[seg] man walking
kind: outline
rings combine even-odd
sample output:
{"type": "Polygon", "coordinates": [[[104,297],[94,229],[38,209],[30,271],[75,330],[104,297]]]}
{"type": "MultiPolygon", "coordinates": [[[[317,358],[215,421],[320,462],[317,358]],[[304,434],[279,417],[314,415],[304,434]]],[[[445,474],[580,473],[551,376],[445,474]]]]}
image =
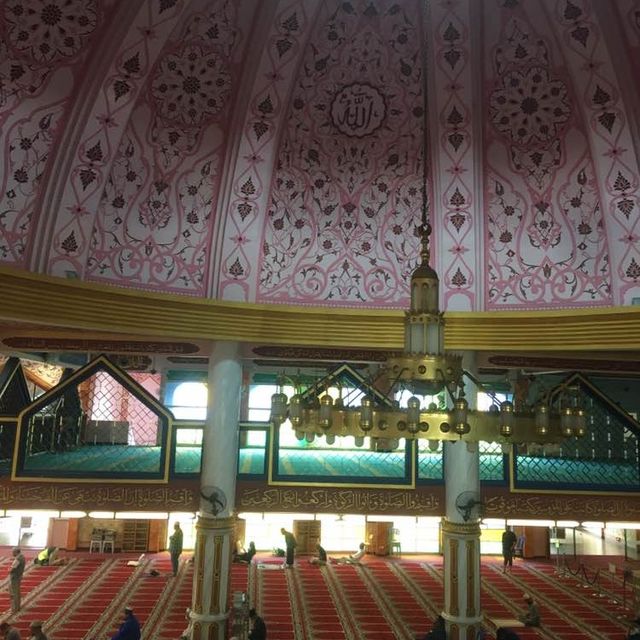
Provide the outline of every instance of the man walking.
{"type": "Polygon", "coordinates": [[[9,590],[11,601],[11,610],[13,614],[19,612],[21,605],[21,592],[20,594],[21,583],[25,567],[25,558],[19,547],[15,547],[12,552],[13,560],[9,573],[9,590]]]}
{"type": "Polygon", "coordinates": [[[176,522],[174,526],[174,532],[170,537],[169,549],[171,558],[173,572],[173,576],[177,576],[179,565],[179,559],[183,549],[183,533],[178,522],[176,522]]]}

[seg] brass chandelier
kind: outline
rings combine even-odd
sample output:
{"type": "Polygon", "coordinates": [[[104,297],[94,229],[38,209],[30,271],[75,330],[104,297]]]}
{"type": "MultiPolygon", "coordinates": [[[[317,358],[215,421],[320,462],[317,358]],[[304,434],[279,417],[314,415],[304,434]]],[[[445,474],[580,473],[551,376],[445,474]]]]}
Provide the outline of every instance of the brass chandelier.
{"type": "Polygon", "coordinates": [[[556,443],[571,437],[580,437],[586,434],[586,414],[580,403],[577,389],[561,385],[534,405],[516,413],[512,401],[494,402],[489,411],[471,410],[465,396],[464,377],[477,381],[462,368],[462,355],[447,352],[444,347],[444,318],[439,309],[439,278],[430,265],[429,240],[431,229],[424,207],[420,229],[421,243],[421,262],[412,274],[410,287],[411,303],[404,319],[404,350],[388,358],[379,377],[385,377],[392,392],[400,385],[412,393],[405,407],[376,390],[363,396],[359,406],[346,406],[341,396],[335,400],[327,391],[333,380],[319,381],[313,385],[314,394],[297,392],[289,399],[280,388],[271,398],[271,422],[277,427],[289,420],[298,437],[311,441],[317,436],[327,436],[327,443],[332,443],[336,436],[353,436],[360,445],[366,437],[390,441],[400,439],[456,440],[460,439],[504,443],[556,443]],[[433,403],[425,407],[419,396],[434,396],[444,391],[448,397],[446,410],[433,403]]]}

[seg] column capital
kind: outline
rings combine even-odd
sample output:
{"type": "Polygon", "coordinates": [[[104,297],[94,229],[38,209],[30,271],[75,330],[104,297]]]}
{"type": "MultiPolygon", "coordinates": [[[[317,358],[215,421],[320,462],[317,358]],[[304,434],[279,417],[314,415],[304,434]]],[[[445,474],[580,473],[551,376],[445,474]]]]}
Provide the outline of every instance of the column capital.
{"type": "Polygon", "coordinates": [[[222,530],[234,528],[237,518],[235,517],[226,517],[218,518],[208,514],[204,513],[199,515],[195,526],[202,530],[222,530]]]}
{"type": "Polygon", "coordinates": [[[451,535],[479,537],[480,533],[480,526],[479,521],[465,523],[455,522],[443,517],[441,525],[442,532],[451,535]]]}

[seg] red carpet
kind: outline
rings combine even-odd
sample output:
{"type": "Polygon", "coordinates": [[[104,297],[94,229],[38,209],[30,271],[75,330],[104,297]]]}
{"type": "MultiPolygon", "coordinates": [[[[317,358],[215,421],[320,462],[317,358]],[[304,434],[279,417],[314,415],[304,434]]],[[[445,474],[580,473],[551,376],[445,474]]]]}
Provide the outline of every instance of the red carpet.
{"type": "MultiPolygon", "coordinates": [[[[418,556],[384,559],[367,556],[361,565],[332,564],[322,567],[310,565],[306,557],[299,557],[293,569],[281,569],[282,559],[258,557],[252,565],[232,565],[231,593],[243,591],[267,622],[270,640],[411,640],[426,633],[443,604],[442,558],[418,556]]],[[[45,620],[45,631],[56,640],[84,640],[108,637],[120,623],[125,603],[133,606],[142,626],[145,640],[176,640],[186,626],[185,611],[191,601],[193,565],[185,553],[178,577],[172,577],[168,553],[149,554],[137,569],[125,564],[134,554],[102,554],[68,553],[69,564],[59,567],[38,567],[29,562],[23,581],[23,609],[13,620],[24,637],[28,637],[28,622],[37,618],[45,620]],[[155,568],[161,575],[151,577],[150,570],[155,568]]],[[[482,558],[482,603],[486,618],[513,618],[523,611],[522,593],[529,592],[539,602],[543,625],[538,629],[517,629],[522,639],[571,640],[624,640],[632,612],[622,607],[622,570],[613,575],[602,570],[597,585],[585,585],[578,579],[583,574],[558,576],[555,565],[547,562],[518,561],[512,573],[503,574],[498,559],[482,558]]],[[[7,618],[9,603],[6,578],[0,582],[0,606],[7,618]]],[[[0,570],[6,577],[10,564],[7,549],[0,559],[0,570]]]]}

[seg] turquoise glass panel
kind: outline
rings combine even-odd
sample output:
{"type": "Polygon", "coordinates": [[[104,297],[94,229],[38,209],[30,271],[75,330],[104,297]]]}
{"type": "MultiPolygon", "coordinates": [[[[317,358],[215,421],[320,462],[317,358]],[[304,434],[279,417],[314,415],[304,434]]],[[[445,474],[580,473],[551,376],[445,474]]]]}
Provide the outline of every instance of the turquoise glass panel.
{"type": "Polygon", "coordinates": [[[405,451],[383,452],[375,452],[367,450],[315,449],[287,449],[279,449],[278,466],[277,472],[279,476],[294,476],[302,479],[312,477],[330,479],[334,477],[355,477],[379,480],[390,479],[404,479],[406,474],[405,463],[405,451]]]}

